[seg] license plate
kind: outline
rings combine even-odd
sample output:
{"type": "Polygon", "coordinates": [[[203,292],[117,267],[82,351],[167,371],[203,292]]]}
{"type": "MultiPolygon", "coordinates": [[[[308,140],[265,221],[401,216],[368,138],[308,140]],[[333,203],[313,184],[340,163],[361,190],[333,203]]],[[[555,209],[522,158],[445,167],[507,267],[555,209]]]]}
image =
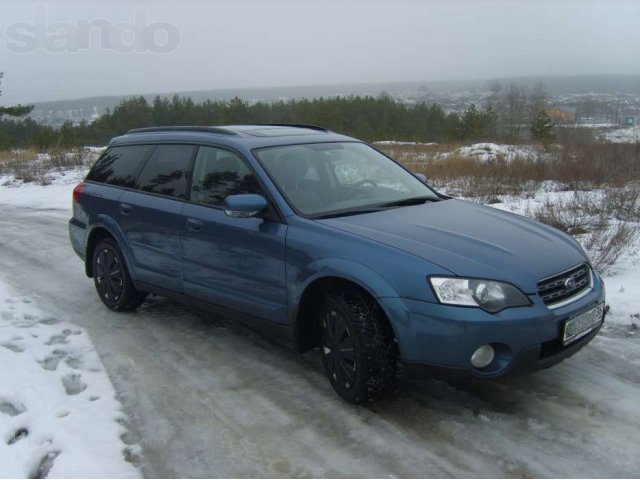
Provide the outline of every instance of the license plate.
{"type": "Polygon", "coordinates": [[[596,328],[603,321],[604,304],[602,303],[594,308],[573,318],[566,321],[564,327],[563,343],[566,345],[580,338],[596,328]]]}

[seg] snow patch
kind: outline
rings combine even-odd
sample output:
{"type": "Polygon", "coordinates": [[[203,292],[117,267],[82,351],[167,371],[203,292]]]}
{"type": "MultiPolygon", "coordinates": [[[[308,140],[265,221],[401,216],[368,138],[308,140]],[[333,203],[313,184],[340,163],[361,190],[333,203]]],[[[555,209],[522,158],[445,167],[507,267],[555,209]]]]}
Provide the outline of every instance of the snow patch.
{"type": "Polygon", "coordinates": [[[428,142],[426,143],[418,142],[402,141],[386,140],[383,140],[379,141],[373,142],[374,145],[407,145],[430,146],[435,146],[439,145],[438,143],[434,142],[428,142]]]}
{"type": "Polygon", "coordinates": [[[139,470],[124,458],[135,458],[141,454],[138,445],[126,445],[122,439],[128,432],[122,425],[124,416],[112,385],[86,331],[66,322],[48,316],[39,310],[29,298],[18,295],[0,280],[0,392],[0,477],[7,478],[84,477],[89,478],[137,478],[141,476],[139,470]]]}
{"type": "Polygon", "coordinates": [[[479,160],[483,162],[498,161],[505,161],[510,162],[517,158],[530,160],[534,160],[542,158],[546,156],[541,150],[533,146],[527,145],[514,145],[490,143],[477,143],[468,146],[464,146],[456,149],[451,152],[437,154],[434,158],[439,159],[445,159],[452,156],[467,157],[479,160]]]}
{"type": "Polygon", "coordinates": [[[9,205],[39,209],[71,210],[72,192],[75,185],[85,178],[88,171],[87,167],[61,171],[53,171],[46,175],[51,184],[43,186],[33,182],[25,183],[11,175],[0,176],[0,203],[9,205]]]}
{"type": "Polygon", "coordinates": [[[637,127],[630,127],[611,130],[604,133],[600,135],[600,138],[605,141],[612,143],[634,143],[640,141],[640,127],[636,126],[637,127]]]}

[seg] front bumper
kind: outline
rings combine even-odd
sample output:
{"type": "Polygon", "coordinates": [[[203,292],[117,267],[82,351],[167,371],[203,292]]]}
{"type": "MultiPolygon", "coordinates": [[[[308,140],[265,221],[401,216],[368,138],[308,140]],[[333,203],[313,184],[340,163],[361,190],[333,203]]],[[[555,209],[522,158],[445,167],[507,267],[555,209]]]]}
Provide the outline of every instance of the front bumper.
{"type": "Polygon", "coordinates": [[[551,366],[574,354],[598,334],[600,326],[578,340],[564,346],[561,341],[564,321],[591,309],[605,301],[605,291],[600,278],[595,274],[592,289],[587,295],[561,308],[549,309],[537,295],[530,295],[531,306],[506,309],[496,314],[491,314],[478,308],[459,307],[398,298],[383,298],[379,299],[393,326],[403,362],[408,374],[453,377],[494,378],[521,371],[533,371],[551,366]],[[475,369],[470,362],[471,354],[483,344],[492,344],[496,349],[496,359],[485,369],[475,369]]]}

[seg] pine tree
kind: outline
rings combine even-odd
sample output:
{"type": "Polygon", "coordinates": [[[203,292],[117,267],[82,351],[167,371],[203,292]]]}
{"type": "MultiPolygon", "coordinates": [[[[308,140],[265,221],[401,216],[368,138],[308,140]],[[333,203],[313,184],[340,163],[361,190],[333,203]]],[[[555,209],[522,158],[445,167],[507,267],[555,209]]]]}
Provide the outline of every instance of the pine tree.
{"type": "Polygon", "coordinates": [[[544,143],[552,141],[555,137],[553,130],[554,130],[554,124],[546,109],[539,109],[533,118],[531,125],[531,133],[533,138],[544,143]]]}

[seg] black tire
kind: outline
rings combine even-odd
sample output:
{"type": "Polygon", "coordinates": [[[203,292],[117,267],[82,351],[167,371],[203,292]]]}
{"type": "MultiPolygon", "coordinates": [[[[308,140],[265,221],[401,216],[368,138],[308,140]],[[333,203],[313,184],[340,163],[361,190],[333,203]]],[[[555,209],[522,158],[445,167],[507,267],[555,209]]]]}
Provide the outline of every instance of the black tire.
{"type": "Polygon", "coordinates": [[[95,287],[102,302],[110,309],[114,311],[129,311],[134,310],[143,303],[147,293],[138,291],[133,285],[123,256],[117,244],[113,239],[106,238],[99,241],[94,251],[92,262],[92,268],[95,287]]]}
{"type": "Polygon", "coordinates": [[[320,321],[322,358],[325,371],[335,392],[349,402],[359,404],[370,402],[383,396],[394,389],[396,376],[397,350],[393,332],[384,314],[377,303],[363,293],[356,290],[334,292],[327,294],[322,303],[318,312],[318,321],[320,321]]]}

